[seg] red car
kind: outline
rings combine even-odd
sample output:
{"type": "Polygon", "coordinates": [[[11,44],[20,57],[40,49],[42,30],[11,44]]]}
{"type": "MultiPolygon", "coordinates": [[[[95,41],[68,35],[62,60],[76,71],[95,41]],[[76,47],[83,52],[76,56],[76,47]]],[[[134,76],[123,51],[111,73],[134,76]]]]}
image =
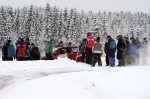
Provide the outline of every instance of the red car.
{"type": "MultiPolygon", "coordinates": [[[[78,47],[76,46],[67,46],[63,47],[59,47],[54,49],[53,52],[53,58],[56,59],[59,57],[63,57],[61,58],[65,57],[68,57],[69,59],[79,61],[77,62],[81,61],[82,53],[83,52],[80,52],[78,47]]],[[[47,57],[45,56],[40,58],[42,59],[40,60],[47,60],[47,57]]]]}

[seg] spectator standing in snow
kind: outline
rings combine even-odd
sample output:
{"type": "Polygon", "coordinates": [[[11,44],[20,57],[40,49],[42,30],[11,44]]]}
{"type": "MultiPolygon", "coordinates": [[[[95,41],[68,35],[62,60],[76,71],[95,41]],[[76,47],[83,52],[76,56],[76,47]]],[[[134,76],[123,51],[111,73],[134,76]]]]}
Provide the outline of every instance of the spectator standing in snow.
{"type": "Polygon", "coordinates": [[[30,47],[30,55],[32,60],[40,60],[40,52],[38,47],[34,47],[36,46],[32,43],[30,47]]]}
{"type": "Polygon", "coordinates": [[[53,41],[55,40],[52,39],[46,43],[45,50],[46,58],[47,56],[48,60],[53,60],[53,41]]]}
{"type": "Polygon", "coordinates": [[[123,54],[125,47],[125,45],[123,41],[123,37],[120,35],[119,35],[115,38],[118,40],[117,47],[117,54],[118,64],[119,62],[118,66],[123,66],[124,65],[123,62],[124,58],[123,60],[123,54]]]}
{"type": "Polygon", "coordinates": [[[130,41],[131,41],[128,47],[129,59],[128,57],[129,62],[131,65],[135,65],[136,57],[138,53],[138,49],[136,43],[135,44],[135,40],[132,36],[130,39],[130,41]]]}
{"type": "Polygon", "coordinates": [[[22,37],[18,37],[18,39],[16,43],[16,45],[21,42],[22,37]]]}
{"type": "Polygon", "coordinates": [[[147,37],[143,38],[142,46],[141,51],[142,49],[142,65],[147,65],[147,61],[148,49],[148,42],[146,38],[147,37]]]}
{"type": "MultiPolygon", "coordinates": [[[[71,53],[72,52],[72,48],[67,48],[66,51],[67,53],[71,53]]],[[[70,47],[72,43],[70,41],[67,46],[70,47]]]]}
{"type": "Polygon", "coordinates": [[[92,65],[92,67],[96,65],[95,64],[98,60],[98,65],[101,66],[102,66],[101,56],[102,54],[102,44],[100,42],[100,37],[97,37],[96,42],[97,43],[94,43],[93,51],[94,55],[94,59],[92,65]]]}
{"type": "Polygon", "coordinates": [[[25,61],[30,60],[31,60],[30,51],[30,44],[27,40],[25,43],[27,44],[25,44],[24,53],[24,60],[27,60],[25,61]]]}
{"type": "Polygon", "coordinates": [[[107,50],[108,46],[108,40],[106,39],[104,50],[104,51],[106,55],[105,62],[106,60],[106,66],[109,66],[109,60],[108,49],[107,50]]]}
{"type": "Polygon", "coordinates": [[[90,32],[88,33],[87,34],[87,38],[86,51],[86,63],[92,65],[92,50],[94,43],[94,39],[90,32]]]}
{"type": "Polygon", "coordinates": [[[85,53],[87,41],[86,37],[85,40],[84,38],[79,46],[79,49],[82,53],[81,62],[85,62],[85,53]]]}
{"type": "Polygon", "coordinates": [[[125,55],[124,61],[125,65],[129,65],[129,55],[128,51],[129,47],[128,49],[130,42],[128,37],[125,37],[126,42],[125,40],[126,43],[124,57],[125,55]]]}
{"type": "Polygon", "coordinates": [[[115,56],[116,46],[116,42],[111,38],[112,37],[108,35],[107,37],[108,41],[108,48],[107,48],[109,56],[109,62],[111,67],[114,67],[115,65],[115,56]]]}
{"type": "Polygon", "coordinates": [[[15,57],[15,48],[13,47],[15,47],[13,42],[10,42],[9,45],[7,52],[8,53],[7,58],[8,56],[8,61],[13,61],[13,57],[15,57]]]}
{"type": "Polygon", "coordinates": [[[122,36],[122,38],[124,45],[125,48],[124,48],[122,56],[122,65],[125,66],[126,64],[125,60],[126,58],[126,45],[127,47],[126,38],[125,36],[122,36]]]}
{"type": "Polygon", "coordinates": [[[63,47],[63,41],[60,41],[58,45],[55,47],[63,47]]]}
{"type": "Polygon", "coordinates": [[[141,46],[141,42],[140,42],[138,37],[136,37],[135,41],[136,47],[137,45],[138,53],[136,55],[136,65],[139,65],[140,59],[140,52],[141,46]]]}
{"type": "Polygon", "coordinates": [[[7,61],[8,60],[8,56],[7,58],[8,55],[8,51],[7,51],[10,44],[11,40],[9,40],[3,45],[2,50],[2,61],[7,61]]]}
{"type": "Polygon", "coordinates": [[[26,45],[23,38],[22,38],[20,42],[17,43],[16,54],[16,59],[19,61],[23,61],[24,60],[25,52],[25,47],[26,45]]]}

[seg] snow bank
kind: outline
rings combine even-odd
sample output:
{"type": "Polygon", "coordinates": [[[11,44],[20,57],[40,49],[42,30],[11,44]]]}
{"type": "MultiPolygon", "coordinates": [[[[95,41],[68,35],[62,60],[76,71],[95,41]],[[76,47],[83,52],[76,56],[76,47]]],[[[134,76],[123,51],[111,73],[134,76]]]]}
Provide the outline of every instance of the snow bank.
{"type": "Polygon", "coordinates": [[[145,67],[137,67],[117,68],[105,70],[93,71],[86,71],[75,73],[69,73],[54,75],[44,77],[35,79],[29,80],[12,85],[9,89],[2,92],[4,94],[0,95],[0,99],[150,99],[150,77],[149,79],[150,73],[150,68],[149,66],[145,67]]]}

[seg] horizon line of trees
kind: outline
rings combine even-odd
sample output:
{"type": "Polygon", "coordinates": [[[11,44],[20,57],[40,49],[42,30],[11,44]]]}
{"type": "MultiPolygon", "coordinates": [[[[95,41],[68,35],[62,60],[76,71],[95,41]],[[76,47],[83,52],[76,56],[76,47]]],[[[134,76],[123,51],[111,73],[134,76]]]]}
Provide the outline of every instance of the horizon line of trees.
{"type": "Polygon", "coordinates": [[[45,8],[32,5],[28,6],[25,6],[21,8],[13,8],[10,6],[0,6],[0,41],[2,45],[5,40],[6,40],[10,39],[14,41],[20,36],[24,38],[28,38],[34,43],[39,46],[43,45],[44,42],[47,41],[52,38],[57,42],[63,40],[61,41],[67,42],[71,42],[74,44],[78,44],[82,39],[86,37],[86,33],[88,32],[92,32],[95,37],[99,35],[103,41],[107,35],[111,35],[112,37],[116,37],[116,35],[122,35],[130,37],[139,37],[141,38],[146,37],[150,37],[150,14],[148,13],[139,12],[135,13],[127,12],[120,11],[122,12],[105,12],[107,11],[102,12],[100,11],[94,14],[91,10],[87,13],[86,14],[83,10],[80,12],[76,11],[76,8],[72,9],[67,9],[67,7],[63,9],[58,8],[60,7],[54,6],[52,7],[48,2],[45,8]]]}

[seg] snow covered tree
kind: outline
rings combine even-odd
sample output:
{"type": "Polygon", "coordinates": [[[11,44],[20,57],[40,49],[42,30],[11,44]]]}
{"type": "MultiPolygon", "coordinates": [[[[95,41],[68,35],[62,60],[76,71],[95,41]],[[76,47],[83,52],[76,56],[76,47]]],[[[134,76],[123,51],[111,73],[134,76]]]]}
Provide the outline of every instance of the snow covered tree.
{"type": "Polygon", "coordinates": [[[31,25],[33,13],[33,5],[31,5],[29,11],[28,10],[28,15],[25,28],[25,33],[24,38],[29,38],[29,36],[31,32],[31,25]]]}
{"type": "Polygon", "coordinates": [[[14,21],[13,28],[14,28],[13,31],[19,35],[21,35],[20,32],[21,34],[20,29],[20,9],[18,7],[14,21]]]}
{"type": "Polygon", "coordinates": [[[52,13],[51,8],[49,4],[48,3],[45,9],[44,18],[44,41],[46,41],[50,40],[50,39],[52,36],[51,37],[52,33],[52,28],[51,30],[52,24],[52,13]]]}
{"type": "Polygon", "coordinates": [[[56,9],[56,5],[53,9],[52,15],[52,19],[51,30],[51,36],[52,38],[53,36],[54,40],[58,38],[56,37],[60,35],[56,35],[58,31],[57,24],[58,26],[58,14],[59,12],[57,8],[56,9]]]}
{"type": "Polygon", "coordinates": [[[102,26],[102,33],[101,35],[104,39],[107,35],[107,31],[106,20],[106,12],[103,13],[102,26]]]}
{"type": "Polygon", "coordinates": [[[57,35],[59,35],[59,37],[57,36],[58,37],[57,40],[60,41],[64,36],[63,32],[64,34],[63,27],[64,27],[63,24],[63,14],[61,10],[59,16],[58,20],[58,24],[57,29],[58,27],[57,35]]]}
{"type": "Polygon", "coordinates": [[[12,21],[11,17],[12,19],[11,15],[10,15],[8,10],[7,9],[6,16],[6,24],[5,29],[7,36],[6,40],[7,38],[7,40],[11,39],[12,27],[12,21]]]}
{"type": "Polygon", "coordinates": [[[6,33],[4,29],[4,21],[2,15],[2,13],[0,13],[0,45],[2,45],[5,39],[6,35],[6,33]]]}
{"type": "MultiPolygon", "coordinates": [[[[21,9],[20,14],[20,25],[19,29],[20,33],[19,32],[18,36],[25,37],[26,37],[26,25],[28,14],[28,10],[26,6],[25,6],[21,9]]],[[[14,23],[14,25],[15,25],[15,24],[14,23]]]]}

